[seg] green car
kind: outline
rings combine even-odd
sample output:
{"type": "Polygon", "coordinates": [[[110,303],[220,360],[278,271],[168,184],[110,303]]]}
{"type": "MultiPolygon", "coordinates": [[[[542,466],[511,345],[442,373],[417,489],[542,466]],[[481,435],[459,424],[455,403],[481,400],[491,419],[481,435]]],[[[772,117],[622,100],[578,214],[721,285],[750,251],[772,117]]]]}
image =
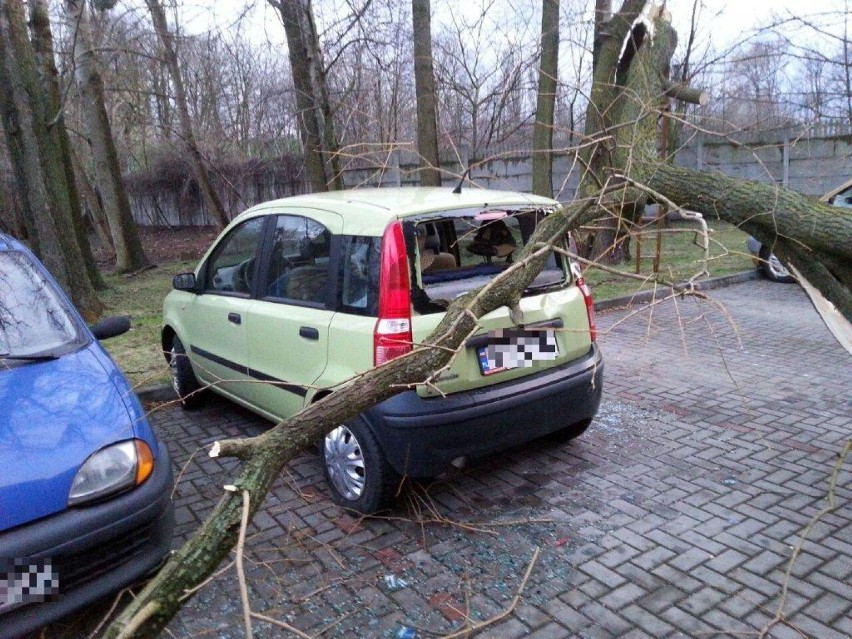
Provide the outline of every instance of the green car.
{"type": "MultiPolygon", "coordinates": [[[[468,189],[462,192],[426,187],[349,190],[292,197],[260,204],[239,215],[219,236],[193,273],[178,275],[164,303],[163,349],[171,368],[174,387],[185,409],[199,404],[208,388],[271,420],[285,419],[329,393],[343,381],[410,351],[437,326],[451,300],[486,283],[511,264],[540,219],[561,206],[556,201],[521,193],[468,189]]],[[[594,417],[601,399],[603,365],[597,344],[591,295],[578,272],[562,254],[555,253],[521,298],[522,325],[515,325],[506,307],[481,317],[481,326],[435,383],[399,393],[328,433],[322,446],[325,473],[335,502],[360,513],[376,512],[395,494],[401,477],[430,478],[474,458],[550,434],[565,439],[582,434],[594,417]]]]}

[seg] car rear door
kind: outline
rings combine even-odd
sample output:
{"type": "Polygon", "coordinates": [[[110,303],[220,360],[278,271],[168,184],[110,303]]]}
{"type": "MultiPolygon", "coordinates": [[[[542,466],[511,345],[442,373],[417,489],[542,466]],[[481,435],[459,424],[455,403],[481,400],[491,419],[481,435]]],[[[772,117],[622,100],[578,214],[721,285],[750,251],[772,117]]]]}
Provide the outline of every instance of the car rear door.
{"type": "Polygon", "coordinates": [[[271,417],[284,418],[301,410],[312,384],[319,378],[326,366],[329,355],[329,327],[335,308],[334,297],[336,268],[333,248],[342,229],[342,218],[334,213],[316,210],[295,210],[276,215],[270,229],[272,237],[267,249],[256,299],[248,313],[247,336],[250,370],[254,382],[246,391],[250,402],[271,417]]]}

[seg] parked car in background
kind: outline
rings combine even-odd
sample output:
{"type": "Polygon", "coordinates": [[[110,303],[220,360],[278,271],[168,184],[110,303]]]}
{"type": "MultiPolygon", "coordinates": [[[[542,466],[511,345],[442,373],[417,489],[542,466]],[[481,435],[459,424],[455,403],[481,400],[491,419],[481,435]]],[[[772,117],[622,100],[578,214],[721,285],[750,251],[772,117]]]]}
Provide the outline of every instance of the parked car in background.
{"type": "MultiPolygon", "coordinates": [[[[204,386],[272,420],[284,419],[332,392],[344,380],[407,353],[439,324],[450,301],[487,282],[508,268],[541,219],[560,205],[555,201],[525,194],[471,189],[459,194],[440,187],[342,191],[293,197],[258,205],[236,218],[216,240],[193,273],[179,275],[165,301],[162,346],[172,370],[174,388],[186,408],[198,403],[204,386]]],[[[322,445],[323,464],[333,498],[345,507],[365,514],[379,510],[396,491],[401,477],[430,478],[465,460],[556,432],[568,438],[581,434],[590,423],[600,403],[603,366],[597,345],[591,292],[564,256],[554,253],[521,298],[522,324],[516,326],[505,307],[482,317],[481,328],[433,383],[404,391],[328,432],[322,445]]]]}
{"type": "Polygon", "coordinates": [[[134,583],[159,566],[170,549],[174,519],[171,499],[173,476],[167,448],[158,442],[136,397],[123,375],[97,341],[128,330],[128,318],[107,318],[89,329],[49,273],[21,243],[0,233],[0,477],[0,638],[18,637],[134,583]]]}
{"type": "Polygon", "coordinates": [[[795,282],[795,278],[790,273],[782,263],[774,254],[768,246],[764,245],[750,235],[747,239],[747,246],[753,257],[754,262],[764,275],[768,279],[774,282],[787,283],[795,282]]]}
{"type": "MultiPolygon", "coordinates": [[[[763,245],[750,235],[747,240],[747,246],[753,257],[755,263],[768,279],[776,282],[791,283],[796,281],[785,266],[774,254],[769,247],[763,245]]],[[[852,208],[852,187],[848,181],[839,187],[831,191],[821,199],[834,206],[845,208],[852,208]]]]}

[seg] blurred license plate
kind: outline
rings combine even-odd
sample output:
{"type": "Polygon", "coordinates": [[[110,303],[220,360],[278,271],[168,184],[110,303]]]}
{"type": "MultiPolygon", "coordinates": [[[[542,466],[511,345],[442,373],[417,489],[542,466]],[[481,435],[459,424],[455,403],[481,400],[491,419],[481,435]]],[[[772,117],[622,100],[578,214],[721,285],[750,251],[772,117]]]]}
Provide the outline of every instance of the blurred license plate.
{"type": "Polygon", "coordinates": [[[535,366],[538,362],[553,361],[559,356],[555,331],[549,330],[501,329],[488,333],[488,345],[478,348],[478,356],[479,364],[482,375],[490,375],[511,369],[535,366]]]}
{"type": "Polygon", "coordinates": [[[58,590],[58,577],[57,572],[50,559],[39,558],[21,559],[8,559],[0,558],[0,614],[4,614],[13,609],[29,603],[49,600],[58,590]]]}

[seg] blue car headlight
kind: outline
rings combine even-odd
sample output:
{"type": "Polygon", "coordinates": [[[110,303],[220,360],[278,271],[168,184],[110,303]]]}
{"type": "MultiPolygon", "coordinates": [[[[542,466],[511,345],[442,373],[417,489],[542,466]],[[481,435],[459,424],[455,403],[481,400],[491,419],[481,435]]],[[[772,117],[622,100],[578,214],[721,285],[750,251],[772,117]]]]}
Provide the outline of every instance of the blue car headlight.
{"type": "Polygon", "coordinates": [[[143,440],[135,439],[114,444],[97,451],[86,460],[75,475],[69,494],[68,506],[76,505],[98,499],[142,483],[148,478],[153,470],[153,456],[149,446],[143,440]]]}

